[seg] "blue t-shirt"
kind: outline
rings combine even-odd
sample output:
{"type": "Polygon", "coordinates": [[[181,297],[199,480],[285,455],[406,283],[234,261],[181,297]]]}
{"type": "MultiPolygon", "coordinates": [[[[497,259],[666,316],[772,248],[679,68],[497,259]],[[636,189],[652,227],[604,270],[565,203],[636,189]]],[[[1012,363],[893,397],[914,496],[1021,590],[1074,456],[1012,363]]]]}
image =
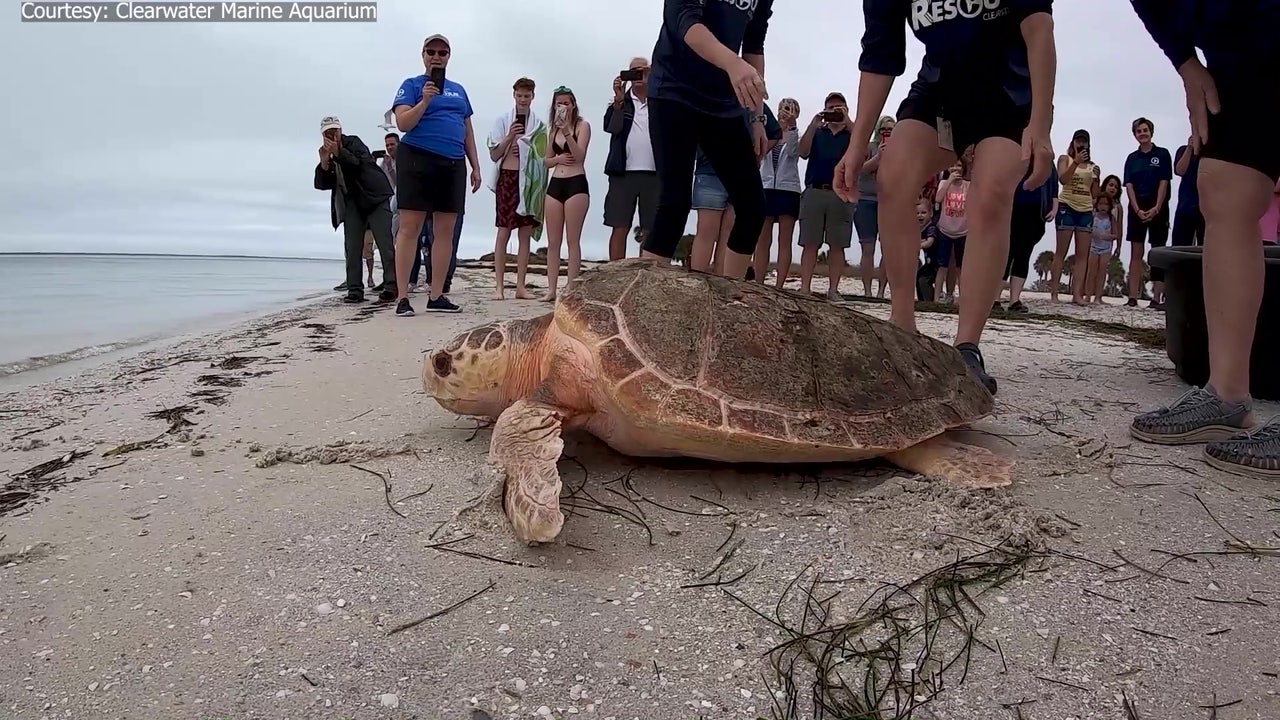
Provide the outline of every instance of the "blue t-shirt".
{"type": "Polygon", "coordinates": [[[820,127],[815,132],[811,145],[805,173],[805,183],[806,187],[818,184],[832,184],[836,165],[848,149],[851,139],[851,132],[847,128],[834,135],[828,128],[820,127]]]}
{"type": "Polygon", "coordinates": [[[728,117],[742,110],[726,73],[705,60],[690,48],[683,39],[693,24],[702,24],[724,45],[734,53],[763,55],[764,41],[772,11],[773,0],[665,0],[662,25],[652,55],[652,62],[648,83],[648,97],[680,102],[707,114],[728,117]]]}
{"type": "MultiPolygon", "coordinates": [[[[766,117],[765,124],[765,135],[767,140],[781,140],[781,128],[768,104],[764,102],[763,111],[766,117]]],[[[695,175],[712,175],[716,174],[699,146],[696,153],[695,168],[695,175]]],[[[744,117],[749,123],[751,114],[749,110],[744,109],[744,117]]]]}
{"type": "Polygon", "coordinates": [[[1172,160],[1167,149],[1153,145],[1149,152],[1144,152],[1140,149],[1131,152],[1125,161],[1123,182],[1126,186],[1132,184],[1137,198],[1145,203],[1153,202],[1158,195],[1160,181],[1172,182],[1172,160]]]}
{"type": "Polygon", "coordinates": [[[936,264],[936,260],[937,240],[939,236],[939,232],[936,223],[931,221],[922,229],[920,238],[922,242],[932,238],[935,244],[923,249],[924,261],[926,265],[932,264],[936,264]]]}
{"type": "MultiPolygon", "coordinates": [[[[465,120],[473,115],[473,109],[465,89],[458,83],[446,78],[443,92],[434,97],[416,125],[400,138],[399,142],[452,159],[461,159],[465,157],[465,120]]],[[[404,105],[415,106],[422,98],[423,89],[428,79],[425,74],[404,80],[397,92],[392,107],[404,105]]]]}
{"type": "Polygon", "coordinates": [[[1019,25],[1034,13],[1052,13],[1052,0],[864,0],[865,28],[859,65],[860,71],[897,77],[906,71],[906,27],[924,46],[925,52],[918,80],[927,83],[958,83],[965,89],[981,81],[1002,89],[1018,106],[1029,104],[1031,91],[1026,46],[1019,25]]]}
{"type": "MultiPolygon", "coordinates": [[[[1199,205],[1197,179],[1200,156],[1193,154],[1188,164],[1187,170],[1182,176],[1179,183],[1178,198],[1178,209],[1197,209],[1199,205]]],[[[1184,145],[1177,149],[1174,160],[1175,164],[1180,161],[1183,156],[1188,150],[1188,146],[1184,145]]]]}

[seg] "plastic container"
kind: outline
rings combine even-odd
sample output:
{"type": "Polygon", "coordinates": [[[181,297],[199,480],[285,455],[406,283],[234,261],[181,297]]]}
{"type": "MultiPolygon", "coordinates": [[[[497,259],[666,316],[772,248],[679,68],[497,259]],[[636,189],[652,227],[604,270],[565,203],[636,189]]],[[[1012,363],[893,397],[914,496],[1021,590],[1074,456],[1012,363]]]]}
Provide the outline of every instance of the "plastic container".
{"type": "MultiPolygon", "coordinates": [[[[1148,264],[1165,270],[1166,320],[1166,349],[1169,359],[1174,363],[1178,377],[1190,385],[1203,386],[1209,379],[1208,341],[1203,293],[1202,246],[1153,248],[1149,254],[1148,264]]],[[[1251,360],[1250,393],[1257,400],[1280,400],[1280,326],[1280,246],[1266,245],[1264,251],[1266,268],[1264,294],[1258,317],[1251,360]]]]}

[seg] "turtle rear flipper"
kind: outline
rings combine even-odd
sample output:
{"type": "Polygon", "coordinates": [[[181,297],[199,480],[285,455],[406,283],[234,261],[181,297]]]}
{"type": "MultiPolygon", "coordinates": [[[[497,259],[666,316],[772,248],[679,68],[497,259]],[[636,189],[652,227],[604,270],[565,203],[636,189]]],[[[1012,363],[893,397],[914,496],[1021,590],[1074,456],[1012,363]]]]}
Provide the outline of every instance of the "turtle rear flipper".
{"type": "Polygon", "coordinates": [[[986,489],[1009,486],[1012,482],[1011,472],[1014,464],[1012,459],[998,455],[984,448],[956,442],[943,436],[937,436],[918,444],[886,455],[885,459],[900,467],[923,475],[940,478],[961,487],[976,489],[986,489]]]}
{"type": "Polygon", "coordinates": [[[548,542],[554,540],[563,527],[564,519],[559,503],[562,484],[557,466],[564,446],[561,434],[564,411],[550,405],[521,399],[503,411],[494,427],[491,441],[489,462],[505,472],[503,508],[517,537],[524,542],[548,542]]]}

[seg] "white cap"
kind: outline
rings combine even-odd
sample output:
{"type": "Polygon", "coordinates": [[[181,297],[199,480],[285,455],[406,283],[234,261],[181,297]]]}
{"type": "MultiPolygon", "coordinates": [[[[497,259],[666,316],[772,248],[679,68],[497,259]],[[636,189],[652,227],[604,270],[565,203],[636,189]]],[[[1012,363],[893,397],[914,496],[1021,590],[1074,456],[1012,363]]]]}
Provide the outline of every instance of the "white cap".
{"type": "Polygon", "coordinates": [[[321,133],[325,132],[331,129],[341,129],[341,124],[339,120],[336,116],[325,116],[321,122],[321,133]]]}

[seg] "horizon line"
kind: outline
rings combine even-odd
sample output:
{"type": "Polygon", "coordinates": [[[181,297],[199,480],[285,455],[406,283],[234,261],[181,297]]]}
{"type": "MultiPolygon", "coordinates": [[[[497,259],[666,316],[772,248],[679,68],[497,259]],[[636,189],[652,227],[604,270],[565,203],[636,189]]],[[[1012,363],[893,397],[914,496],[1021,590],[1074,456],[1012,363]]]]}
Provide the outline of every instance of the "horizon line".
{"type": "Polygon", "coordinates": [[[270,259],[293,260],[322,261],[342,261],[343,258],[331,257],[275,256],[232,254],[167,253],[92,252],[70,251],[0,251],[0,257],[7,256],[96,256],[119,257],[155,257],[180,258],[239,259],[270,259]]]}

